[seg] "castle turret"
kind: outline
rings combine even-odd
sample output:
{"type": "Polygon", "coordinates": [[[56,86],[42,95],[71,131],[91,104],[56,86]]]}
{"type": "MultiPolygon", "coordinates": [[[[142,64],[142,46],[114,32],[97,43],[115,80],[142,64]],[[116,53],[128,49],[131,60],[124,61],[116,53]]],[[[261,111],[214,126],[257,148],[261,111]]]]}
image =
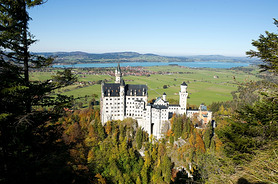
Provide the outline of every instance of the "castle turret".
{"type": "Polygon", "coordinates": [[[164,92],[162,97],[165,102],[166,100],[166,93],[164,92]]]}
{"type": "Polygon", "coordinates": [[[122,78],[122,73],[121,72],[120,65],[118,62],[118,65],[115,71],[115,76],[116,78],[115,83],[120,83],[122,78]]]}
{"type": "Polygon", "coordinates": [[[186,110],[187,102],[188,93],[187,92],[187,84],[184,82],[183,82],[180,87],[181,87],[181,91],[179,92],[180,100],[179,98],[179,103],[180,107],[184,110],[186,110]]]}
{"type": "Polygon", "coordinates": [[[184,81],[181,85],[181,92],[186,92],[187,88],[187,85],[184,81]]]}
{"type": "Polygon", "coordinates": [[[124,91],[125,87],[125,83],[123,79],[121,79],[120,82],[120,96],[124,96],[125,94],[125,89],[124,91]]]}

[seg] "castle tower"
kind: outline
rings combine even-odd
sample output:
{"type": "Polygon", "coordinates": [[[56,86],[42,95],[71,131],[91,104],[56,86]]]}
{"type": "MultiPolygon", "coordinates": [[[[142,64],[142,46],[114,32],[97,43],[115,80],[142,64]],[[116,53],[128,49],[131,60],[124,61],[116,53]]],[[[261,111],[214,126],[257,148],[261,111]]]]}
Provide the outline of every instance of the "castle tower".
{"type": "Polygon", "coordinates": [[[125,83],[123,79],[121,77],[120,82],[120,92],[119,94],[120,98],[119,105],[120,103],[119,107],[120,109],[119,116],[120,114],[120,119],[123,120],[126,114],[125,103],[126,103],[125,100],[126,102],[125,98],[126,94],[125,93],[125,83]]]}
{"type": "Polygon", "coordinates": [[[102,80],[101,85],[101,95],[100,102],[101,116],[101,121],[104,126],[105,118],[105,112],[104,114],[105,110],[105,105],[103,101],[104,97],[104,89],[103,91],[104,86],[104,82],[102,80]]]}
{"type": "Polygon", "coordinates": [[[187,102],[188,93],[187,92],[187,84],[184,82],[183,82],[180,87],[181,87],[181,91],[179,93],[179,104],[182,109],[183,107],[185,111],[186,110],[187,102]]]}
{"type": "Polygon", "coordinates": [[[115,71],[115,76],[116,78],[115,83],[120,83],[122,78],[122,73],[121,72],[120,65],[118,62],[118,65],[115,71]]]}
{"type": "Polygon", "coordinates": [[[162,96],[163,100],[166,101],[166,93],[164,92],[162,96]]]}

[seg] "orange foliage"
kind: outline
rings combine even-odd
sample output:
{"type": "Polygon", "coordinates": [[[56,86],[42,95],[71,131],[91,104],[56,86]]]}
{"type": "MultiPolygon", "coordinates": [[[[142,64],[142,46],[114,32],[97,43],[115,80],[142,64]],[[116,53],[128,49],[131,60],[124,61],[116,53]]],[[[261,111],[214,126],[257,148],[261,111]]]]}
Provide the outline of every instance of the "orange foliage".
{"type": "Polygon", "coordinates": [[[196,133],[196,143],[195,148],[198,150],[202,151],[204,154],[205,150],[205,145],[201,136],[197,131],[196,133]]]}
{"type": "Polygon", "coordinates": [[[166,134],[167,134],[167,137],[171,137],[169,136],[173,135],[173,131],[170,129],[169,129],[166,134]]]}
{"type": "Polygon", "coordinates": [[[190,147],[196,147],[194,146],[195,144],[195,138],[193,132],[190,136],[189,141],[190,147]]]}
{"type": "MultiPolygon", "coordinates": [[[[178,174],[179,170],[173,168],[172,171],[172,178],[175,179],[177,175],[177,172],[178,174]]],[[[172,181],[173,181],[173,180],[172,179],[172,181]]]]}
{"type": "Polygon", "coordinates": [[[190,147],[192,147],[196,150],[199,150],[203,152],[204,154],[205,150],[205,145],[203,140],[201,136],[197,131],[195,128],[194,132],[191,133],[193,134],[191,134],[189,139],[190,147]]]}
{"type": "Polygon", "coordinates": [[[103,178],[101,174],[97,173],[99,174],[96,174],[95,176],[97,179],[97,183],[100,184],[106,184],[106,182],[105,178],[103,178]]]}
{"type": "Polygon", "coordinates": [[[87,159],[90,164],[93,160],[94,158],[94,153],[91,149],[88,153],[88,158],[87,159]]]}
{"type": "Polygon", "coordinates": [[[113,122],[109,121],[106,123],[105,130],[105,131],[109,136],[111,132],[112,130],[112,128],[111,123],[113,122]]]}
{"type": "Polygon", "coordinates": [[[220,139],[216,136],[215,137],[215,146],[216,152],[219,152],[222,146],[222,143],[220,139]]]}
{"type": "Polygon", "coordinates": [[[173,116],[170,121],[171,125],[171,129],[173,126],[173,124],[175,120],[176,116],[175,112],[173,115],[173,116]]]}
{"type": "Polygon", "coordinates": [[[100,115],[99,110],[96,110],[95,113],[95,118],[94,119],[98,122],[100,122],[100,115]]]}

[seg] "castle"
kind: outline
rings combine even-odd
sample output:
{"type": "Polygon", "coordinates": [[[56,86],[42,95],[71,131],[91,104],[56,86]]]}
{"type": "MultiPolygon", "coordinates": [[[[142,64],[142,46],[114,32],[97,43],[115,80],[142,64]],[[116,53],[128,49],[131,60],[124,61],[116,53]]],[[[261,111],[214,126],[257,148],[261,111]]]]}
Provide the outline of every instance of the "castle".
{"type": "Polygon", "coordinates": [[[116,78],[115,83],[101,83],[101,103],[100,101],[101,109],[101,120],[104,125],[107,121],[116,120],[122,120],[126,118],[132,118],[137,120],[139,126],[141,126],[149,135],[153,135],[157,139],[161,138],[165,132],[169,129],[170,125],[170,120],[174,113],[179,115],[186,114],[189,118],[197,114],[199,119],[205,124],[211,120],[212,113],[206,109],[206,106],[202,105],[200,106],[199,110],[187,110],[187,99],[188,95],[187,90],[187,85],[184,81],[180,86],[179,99],[179,105],[171,105],[167,100],[165,92],[162,97],[158,97],[153,104],[149,104],[147,100],[148,96],[148,89],[146,85],[139,85],[125,84],[123,79],[119,63],[115,71],[115,76],[116,78]]]}

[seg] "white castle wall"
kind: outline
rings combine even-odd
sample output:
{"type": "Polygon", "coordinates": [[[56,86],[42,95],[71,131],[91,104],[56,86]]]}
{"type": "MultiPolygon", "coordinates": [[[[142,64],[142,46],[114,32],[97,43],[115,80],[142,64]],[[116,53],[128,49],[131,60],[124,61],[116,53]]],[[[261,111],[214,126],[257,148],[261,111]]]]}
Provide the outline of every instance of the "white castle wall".
{"type": "MultiPolygon", "coordinates": [[[[119,95],[113,97],[108,94],[104,95],[103,90],[104,83],[102,84],[101,107],[101,120],[104,125],[107,121],[116,120],[122,120],[126,118],[130,117],[137,120],[139,126],[143,128],[150,136],[151,134],[158,139],[163,137],[163,131],[167,130],[170,125],[169,120],[172,114],[185,114],[189,117],[193,115],[193,111],[187,112],[186,108],[187,104],[187,98],[188,96],[186,83],[182,83],[180,87],[179,98],[179,105],[170,105],[166,98],[166,93],[163,94],[162,98],[159,97],[152,105],[147,104],[147,91],[142,92],[141,95],[136,96],[136,91],[130,91],[130,94],[126,94],[124,89],[125,85],[120,72],[119,64],[115,72],[116,79],[114,84],[120,85],[119,90],[119,95]]],[[[209,113],[208,115],[211,120],[211,113],[209,113]]]]}

